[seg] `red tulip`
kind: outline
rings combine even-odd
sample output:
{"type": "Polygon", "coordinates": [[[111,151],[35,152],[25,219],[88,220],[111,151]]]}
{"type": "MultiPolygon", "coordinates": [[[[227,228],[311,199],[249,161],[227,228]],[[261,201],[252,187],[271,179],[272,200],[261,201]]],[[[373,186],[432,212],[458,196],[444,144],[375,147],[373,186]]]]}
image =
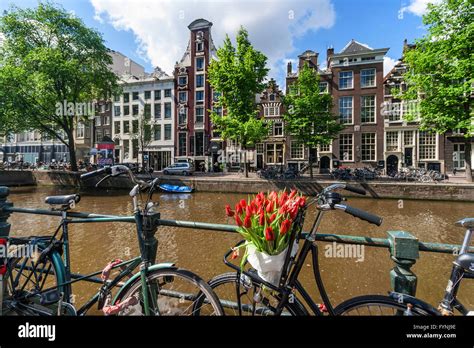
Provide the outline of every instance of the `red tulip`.
{"type": "Polygon", "coordinates": [[[266,211],[267,213],[271,213],[272,212],[274,208],[274,204],[273,201],[270,201],[266,207],[266,211]]]}
{"type": "Polygon", "coordinates": [[[294,220],[296,218],[298,211],[298,205],[294,205],[294,206],[290,208],[289,213],[292,220],[294,220]]]}
{"type": "Polygon", "coordinates": [[[227,204],[225,207],[226,213],[227,216],[230,217],[234,216],[235,213],[232,211],[230,205],[227,204]]]}
{"type": "Polygon", "coordinates": [[[270,226],[265,229],[265,239],[268,241],[273,241],[274,239],[274,235],[272,227],[271,228],[270,226]]]}
{"type": "Polygon", "coordinates": [[[237,214],[241,214],[243,210],[242,209],[242,208],[238,202],[235,207],[236,212],[237,214]]]}
{"type": "Polygon", "coordinates": [[[297,193],[297,190],[292,190],[289,196],[290,199],[294,198],[297,193]]]}
{"type": "Polygon", "coordinates": [[[286,219],[281,223],[280,230],[280,235],[284,235],[288,232],[291,225],[291,221],[287,219],[286,219]]]}
{"type": "Polygon", "coordinates": [[[275,212],[274,214],[273,214],[269,217],[268,222],[270,224],[275,220],[276,216],[275,212]]]}
{"type": "Polygon", "coordinates": [[[245,199],[241,199],[240,202],[241,207],[244,208],[247,206],[247,203],[245,199]]]}
{"type": "Polygon", "coordinates": [[[244,220],[244,223],[243,224],[245,228],[250,228],[252,225],[252,223],[250,215],[247,215],[244,220]]]}
{"type": "Polygon", "coordinates": [[[288,198],[288,195],[286,191],[284,191],[282,195],[280,197],[278,201],[279,206],[283,206],[286,202],[288,198]]]}
{"type": "Polygon", "coordinates": [[[264,226],[265,222],[265,214],[262,212],[259,217],[259,224],[262,226],[264,226]]]}
{"type": "Polygon", "coordinates": [[[234,249],[232,253],[231,260],[232,260],[236,259],[239,255],[239,249],[235,249],[235,251],[234,249]]]}
{"type": "Polygon", "coordinates": [[[288,208],[285,204],[284,206],[280,207],[278,211],[278,214],[282,215],[287,213],[288,208]]]}
{"type": "Polygon", "coordinates": [[[274,191],[273,191],[268,195],[269,199],[274,200],[276,200],[278,198],[278,194],[274,191]]]}
{"type": "Polygon", "coordinates": [[[238,226],[241,227],[243,224],[241,218],[240,219],[239,215],[235,215],[235,220],[238,226]]]}
{"type": "Polygon", "coordinates": [[[252,214],[252,209],[250,205],[249,204],[246,208],[246,216],[250,217],[252,214]]]}
{"type": "Polygon", "coordinates": [[[300,197],[298,202],[300,207],[304,207],[306,203],[306,198],[304,197],[300,197]]]}

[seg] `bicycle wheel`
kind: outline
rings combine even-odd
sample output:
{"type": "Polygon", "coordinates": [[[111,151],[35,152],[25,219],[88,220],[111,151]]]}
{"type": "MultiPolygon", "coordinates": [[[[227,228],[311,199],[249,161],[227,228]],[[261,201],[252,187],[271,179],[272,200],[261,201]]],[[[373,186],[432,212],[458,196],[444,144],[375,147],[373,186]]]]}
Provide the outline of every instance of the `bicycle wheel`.
{"type": "MultiPolygon", "coordinates": [[[[353,316],[401,316],[406,315],[405,312],[407,309],[407,304],[399,302],[387,296],[377,295],[366,295],[357,297],[347,300],[340,304],[334,309],[336,314],[336,315],[353,316]]],[[[414,306],[411,309],[411,315],[418,316],[425,316],[429,314],[421,308],[414,306]]]]}
{"type": "MultiPolygon", "coordinates": [[[[250,278],[244,275],[238,276],[237,272],[229,272],[216,276],[208,283],[218,297],[224,309],[225,315],[234,316],[239,316],[239,308],[237,300],[237,291],[238,291],[241,303],[241,309],[240,313],[244,316],[271,316],[275,314],[275,307],[278,303],[278,299],[271,295],[261,291],[259,292],[260,287],[259,284],[253,283],[250,278]],[[254,298],[259,296],[266,299],[255,304],[254,298]]],[[[294,296],[283,310],[282,315],[287,316],[300,316],[309,315],[302,303],[294,296]]],[[[204,308],[201,303],[197,303],[198,307],[204,308]]]]}
{"type": "Polygon", "coordinates": [[[6,273],[3,280],[3,292],[2,315],[57,315],[57,305],[61,292],[64,292],[63,286],[57,286],[62,283],[63,270],[60,256],[57,252],[41,255],[42,249],[37,249],[32,255],[9,259],[6,273]],[[48,296],[42,291],[52,289],[47,291],[48,296]]]}
{"type": "MultiPolygon", "coordinates": [[[[147,275],[147,283],[151,285],[149,291],[150,297],[150,301],[156,305],[152,306],[150,303],[150,313],[153,315],[168,316],[187,316],[196,315],[196,310],[201,311],[200,315],[224,315],[223,310],[218,298],[213,292],[209,285],[197,275],[187,270],[170,268],[171,269],[160,269],[152,271],[147,275]],[[197,307],[196,302],[201,303],[205,308],[197,307]]],[[[135,303],[125,308],[119,312],[119,315],[145,315],[143,299],[142,283],[139,277],[115,302],[115,305],[133,296],[136,300],[135,303]]]]}

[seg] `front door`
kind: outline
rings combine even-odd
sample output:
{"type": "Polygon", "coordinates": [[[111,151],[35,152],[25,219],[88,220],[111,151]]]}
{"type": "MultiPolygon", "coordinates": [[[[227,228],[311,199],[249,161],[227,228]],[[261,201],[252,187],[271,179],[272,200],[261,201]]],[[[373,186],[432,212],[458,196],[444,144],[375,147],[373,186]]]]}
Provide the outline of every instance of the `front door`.
{"type": "Polygon", "coordinates": [[[330,159],[328,156],[324,156],[320,158],[320,174],[329,173],[330,169],[330,159]]]}
{"type": "Polygon", "coordinates": [[[387,174],[390,175],[394,175],[398,170],[398,157],[394,155],[390,155],[387,159],[387,174]]]}
{"type": "Polygon", "coordinates": [[[408,166],[413,166],[413,148],[405,148],[404,159],[405,157],[405,166],[410,167],[408,166]]]}

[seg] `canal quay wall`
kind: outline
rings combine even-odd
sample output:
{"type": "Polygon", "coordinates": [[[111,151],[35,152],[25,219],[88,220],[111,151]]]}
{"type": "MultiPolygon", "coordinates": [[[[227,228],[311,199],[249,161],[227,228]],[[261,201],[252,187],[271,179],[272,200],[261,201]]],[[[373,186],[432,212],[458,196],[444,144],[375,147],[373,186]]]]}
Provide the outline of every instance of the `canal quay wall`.
{"type": "MultiPolygon", "coordinates": [[[[312,195],[336,181],[321,178],[311,179],[306,177],[298,180],[267,180],[256,178],[246,178],[233,175],[221,175],[203,176],[197,175],[192,177],[162,176],[162,183],[188,186],[199,192],[237,193],[250,194],[265,191],[288,189],[296,188],[307,195],[312,195]]],[[[474,202],[474,184],[458,183],[422,183],[379,181],[371,181],[367,182],[349,182],[353,185],[359,185],[366,189],[368,197],[377,198],[404,199],[419,199],[474,202]]],[[[94,178],[84,181],[80,179],[80,173],[61,171],[13,171],[0,171],[0,186],[44,186],[75,187],[82,190],[95,189],[95,185],[100,178],[94,178]]],[[[127,177],[110,178],[101,184],[100,189],[129,189],[133,186],[127,177]]],[[[344,194],[350,196],[350,191],[344,194]]],[[[143,178],[148,177],[144,174],[143,178]]]]}

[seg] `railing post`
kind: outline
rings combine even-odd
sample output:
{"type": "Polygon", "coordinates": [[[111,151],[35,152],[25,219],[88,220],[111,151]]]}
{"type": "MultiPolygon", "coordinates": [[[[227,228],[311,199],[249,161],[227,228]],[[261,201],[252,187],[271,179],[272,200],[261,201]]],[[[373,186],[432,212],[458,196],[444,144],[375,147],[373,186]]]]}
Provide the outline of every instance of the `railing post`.
{"type": "Polygon", "coordinates": [[[3,211],[3,208],[8,206],[12,206],[13,204],[9,202],[7,202],[8,194],[9,196],[9,191],[8,187],[0,186],[0,237],[5,237],[9,236],[10,228],[11,226],[7,221],[11,213],[3,211]]]}
{"type": "Polygon", "coordinates": [[[395,267],[390,271],[391,285],[393,291],[414,296],[416,292],[417,282],[417,276],[412,272],[411,268],[419,257],[419,243],[416,237],[407,232],[401,231],[388,231],[388,238],[390,242],[390,251],[392,260],[395,262],[395,267]]]}

